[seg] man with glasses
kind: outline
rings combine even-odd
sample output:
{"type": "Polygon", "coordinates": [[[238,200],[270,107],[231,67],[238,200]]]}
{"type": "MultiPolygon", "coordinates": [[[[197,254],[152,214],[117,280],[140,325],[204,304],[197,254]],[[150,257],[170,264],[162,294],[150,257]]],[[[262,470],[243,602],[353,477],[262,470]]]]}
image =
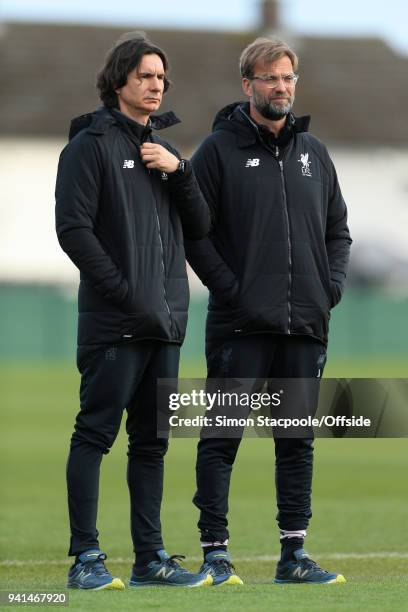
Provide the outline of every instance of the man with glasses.
{"type": "MultiPolygon", "coordinates": [[[[209,378],[320,378],[325,364],[330,310],[341,300],[347,271],[351,241],[347,224],[347,212],[333,165],[325,146],[308,132],[310,116],[296,117],[291,112],[295,97],[297,55],[279,39],[258,38],[243,51],[240,60],[243,91],[250,101],[228,105],[216,115],[211,136],[207,137],[193,157],[193,166],[202,191],[211,209],[214,221],[212,232],[206,239],[186,245],[188,260],[210,292],[206,333],[206,353],[209,378]]],[[[275,475],[281,550],[275,578],[276,583],[337,583],[346,581],[342,575],[325,571],[312,561],[304,549],[304,540],[311,515],[311,492],[313,461],[313,439],[307,438],[275,438],[275,475]]],[[[203,570],[213,575],[213,584],[243,584],[235,573],[227,547],[229,535],[227,517],[230,478],[240,438],[202,437],[198,445],[197,468],[197,491],[193,501],[200,510],[199,526],[204,557],[203,570]]]]}

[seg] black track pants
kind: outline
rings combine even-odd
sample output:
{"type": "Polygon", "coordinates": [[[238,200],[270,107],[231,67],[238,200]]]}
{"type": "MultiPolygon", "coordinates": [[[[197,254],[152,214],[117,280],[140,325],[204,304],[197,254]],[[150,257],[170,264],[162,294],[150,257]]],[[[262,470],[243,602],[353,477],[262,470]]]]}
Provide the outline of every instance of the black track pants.
{"type": "Polygon", "coordinates": [[[157,417],[156,412],[157,378],[177,378],[180,346],[152,341],[141,341],[129,344],[107,347],[79,347],[77,362],[81,375],[80,402],[81,408],[76,418],[75,430],[72,436],[67,466],[68,499],[71,533],[69,555],[76,555],[89,548],[99,548],[96,525],[100,466],[103,454],[108,453],[118,433],[124,409],[127,409],[126,429],[129,437],[127,477],[130,495],[131,511],[131,528],[134,550],[138,552],[163,548],[160,519],[160,511],[163,488],[163,460],[168,444],[167,439],[157,439],[157,417]]]}
{"type": "MultiPolygon", "coordinates": [[[[321,375],[325,361],[326,349],[321,342],[305,336],[288,336],[269,334],[257,334],[233,339],[222,344],[207,357],[208,378],[254,378],[258,379],[275,378],[314,378],[321,375]]],[[[199,526],[202,541],[210,542],[226,540],[229,536],[227,528],[228,497],[232,468],[240,442],[240,438],[206,438],[199,441],[196,467],[197,491],[193,501],[200,511],[199,526]]],[[[278,512],[277,518],[279,527],[286,530],[295,530],[306,529],[311,515],[311,490],[313,466],[313,439],[275,438],[275,476],[278,512]]]]}

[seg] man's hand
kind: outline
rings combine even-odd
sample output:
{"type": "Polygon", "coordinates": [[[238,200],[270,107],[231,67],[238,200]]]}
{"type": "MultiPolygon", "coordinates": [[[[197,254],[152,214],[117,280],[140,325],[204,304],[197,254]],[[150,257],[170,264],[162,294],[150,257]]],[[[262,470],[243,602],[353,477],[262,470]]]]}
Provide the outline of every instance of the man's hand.
{"type": "Polygon", "coordinates": [[[157,169],[164,172],[169,173],[175,172],[178,168],[179,162],[180,160],[161,145],[149,142],[145,142],[140,148],[141,159],[148,169],[157,169]]]}

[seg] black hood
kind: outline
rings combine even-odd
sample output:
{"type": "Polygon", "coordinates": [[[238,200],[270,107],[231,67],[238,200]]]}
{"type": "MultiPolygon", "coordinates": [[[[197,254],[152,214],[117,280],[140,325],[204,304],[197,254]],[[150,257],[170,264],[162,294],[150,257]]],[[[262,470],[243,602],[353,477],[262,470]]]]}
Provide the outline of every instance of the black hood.
{"type": "Polygon", "coordinates": [[[141,141],[145,140],[152,130],[160,130],[174,125],[180,123],[180,119],[171,111],[158,115],[152,115],[146,127],[131,119],[116,109],[109,109],[102,106],[93,112],[84,114],[72,119],[69,132],[69,141],[84,129],[88,129],[89,132],[95,134],[103,134],[113,125],[121,124],[137,136],[141,141]]]}
{"type": "Polygon", "coordinates": [[[310,122],[310,115],[297,117],[292,113],[288,113],[285,124],[277,138],[264,126],[257,123],[250,117],[250,108],[248,102],[235,102],[226,106],[217,113],[213,122],[212,131],[223,130],[231,131],[239,135],[239,146],[248,146],[254,143],[258,137],[263,141],[266,139],[272,142],[270,144],[284,145],[288,142],[294,133],[307,132],[310,122]]]}

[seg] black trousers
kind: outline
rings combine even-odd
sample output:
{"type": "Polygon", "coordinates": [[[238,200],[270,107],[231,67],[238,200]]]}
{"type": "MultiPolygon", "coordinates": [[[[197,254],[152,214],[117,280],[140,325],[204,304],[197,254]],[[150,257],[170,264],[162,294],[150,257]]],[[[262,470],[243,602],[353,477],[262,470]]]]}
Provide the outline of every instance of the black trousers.
{"type": "Polygon", "coordinates": [[[76,417],[75,430],[72,436],[67,466],[68,501],[71,533],[69,555],[76,555],[85,550],[99,547],[96,525],[100,467],[103,454],[108,453],[118,433],[124,409],[127,409],[126,429],[129,438],[127,478],[130,496],[131,514],[131,532],[135,552],[162,549],[163,545],[161,533],[160,512],[163,488],[163,459],[167,450],[168,439],[157,439],[156,387],[158,378],[177,378],[178,372],[180,346],[155,341],[142,341],[111,347],[79,347],[77,363],[81,375],[80,398],[80,411],[76,417]]]}
{"type": "MultiPolygon", "coordinates": [[[[288,336],[273,334],[257,334],[232,339],[222,344],[207,356],[208,378],[251,378],[258,379],[275,378],[313,378],[321,376],[326,358],[326,347],[317,340],[304,336],[288,336]]],[[[227,516],[230,481],[233,465],[240,443],[240,438],[204,438],[199,441],[196,468],[197,491],[193,500],[201,512],[198,524],[202,542],[224,541],[229,537],[227,516]]],[[[277,519],[280,529],[289,530],[302,530],[306,528],[311,517],[311,491],[313,467],[313,438],[275,438],[275,479],[278,511],[277,519]]]]}

